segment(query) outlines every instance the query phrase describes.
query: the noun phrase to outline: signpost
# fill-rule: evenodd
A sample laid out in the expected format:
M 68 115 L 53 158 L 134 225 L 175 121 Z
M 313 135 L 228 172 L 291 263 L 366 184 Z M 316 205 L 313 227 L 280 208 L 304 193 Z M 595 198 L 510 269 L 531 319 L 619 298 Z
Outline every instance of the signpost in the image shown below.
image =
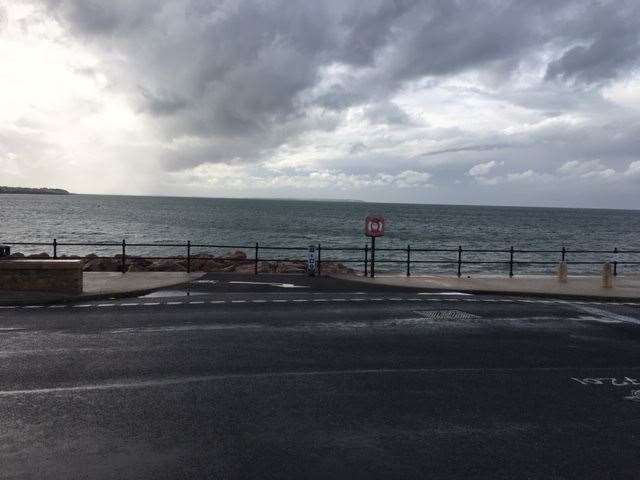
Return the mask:
M 385 220 L 383 216 L 379 215 L 368 215 L 365 220 L 365 235 L 371 238 L 371 262 L 370 275 L 373 279 L 375 275 L 375 239 L 384 235 L 385 231 Z
M 315 276 L 317 269 L 317 257 L 315 251 L 315 245 L 309 245 L 307 257 L 307 271 L 310 276 Z

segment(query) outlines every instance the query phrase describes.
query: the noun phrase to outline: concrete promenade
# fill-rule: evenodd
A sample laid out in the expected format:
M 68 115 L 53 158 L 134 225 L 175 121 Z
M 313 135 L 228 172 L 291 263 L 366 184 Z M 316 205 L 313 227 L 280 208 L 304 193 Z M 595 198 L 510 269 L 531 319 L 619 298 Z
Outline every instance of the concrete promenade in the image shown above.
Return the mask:
M 561 283 L 555 276 L 538 276 L 534 275 L 518 276 L 511 278 L 503 276 L 475 275 L 471 277 L 460 277 L 440 275 L 418 276 L 392 276 L 378 275 L 374 278 L 351 275 L 331 275 L 335 278 L 360 282 L 366 284 L 373 285 L 435 290 L 453 290 L 463 292 L 519 295 L 596 298 L 611 299 L 636 299 L 640 301 L 640 276 L 619 276 L 614 279 L 612 288 L 603 288 L 601 276 L 569 276 L 567 283 Z

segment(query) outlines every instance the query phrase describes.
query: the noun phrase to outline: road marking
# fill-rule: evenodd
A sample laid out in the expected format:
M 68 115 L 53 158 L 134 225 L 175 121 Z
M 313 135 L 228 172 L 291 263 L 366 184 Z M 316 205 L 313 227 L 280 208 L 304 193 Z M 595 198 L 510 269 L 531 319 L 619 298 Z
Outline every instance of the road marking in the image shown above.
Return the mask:
M 402 373 L 433 374 L 475 374 L 479 375 L 494 374 L 501 374 L 510 375 L 517 372 L 568 372 L 582 369 L 611 371 L 609 367 L 544 367 L 522 368 L 406 368 L 356 369 L 316 371 L 297 371 L 246 373 L 217 374 L 136 381 L 128 381 L 70 386 L 13 390 L 0 390 L 0 397 L 9 397 L 29 395 L 39 395 L 113 390 L 114 389 L 136 389 L 154 387 L 169 386 L 225 380 L 238 380 L 262 378 L 305 377 L 357 375 L 385 375 Z M 639 367 L 630 367 L 629 370 L 637 370 Z
M 37 309 L 42 308 L 45 306 L 41 305 L 29 305 L 22 307 L 25 309 Z
M 181 305 L 185 302 L 179 301 L 169 301 L 165 303 L 168 305 Z
M 605 319 L 607 321 L 622 322 L 640 325 L 640 320 L 629 316 L 613 313 L 608 311 L 593 307 L 585 306 L 577 306 L 578 309 L 596 317 L 585 318 L 585 319 L 601 321 Z
M 315 299 L 312 301 L 317 302 L 326 302 L 329 300 L 325 299 Z
M 255 299 L 250 301 L 253 303 L 266 303 L 266 300 L 262 299 Z
M 392 297 L 393 298 L 389 298 L 386 300 L 395 301 L 400 301 L 404 300 L 402 298 Z
M 350 298 L 349 301 L 366 301 L 366 299 L 364 298 Z
M 466 296 L 472 296 L 473 294 L 461 292 L 451 291 L 453 292 L 422 292 L 417 294 L 420 295 L 447 295 Z
M 115 304 L 98 304 L 97 307 L 111 307 L 115 306 Z
M 206 302 L 202 301 L 190 301 L 187 303 L 191 305 L 196 304 L 203 304 Z
M 246 300 L 232 300 L 231 303 L 246 303 Z
M 55 309 L 64 308 L 68 307 L 68 305 L 51 305 L 47 308 Z
M 72 308 L 89 308 L 95 306 L 92 304 L 75 304 L 77 305 L 72 305 Z
M 133 306 L 137 306 L 141 304 L 139 303 L 121 303 L 117 305 L 122 306 L 126 306 L 124 307 Z
M 13 309 L 17 308 L 17 306 L 0 306 L 0 309 Z
M 308 302 L 308 300 L 306 299 L 294 299 L 293 302 L 302 303 L 304 302 Z
M 222 304 L 226 303 L 226 301 L 222 300 L 211 300 L 207 303 L 212 304 Z
M 302 286 L 289 283 L 284 283 L 262 282 L 239 281 L 238 281 L 231 281 L 227 283 L 233 284 L 237 284 L 258 285 L 264 285 L 277 287 L 282 288 L 309 288 L 309 286 Z
M 286 303 L 289 301 L 285 299 L 272 299 L 274 300 L 270 300 L 274 303 Z
M 332 298 L 331 301 L 339 302 L 343 302 L 347 300 L 344 298 Z
M 156 306 L 161 304 L 158 302 L 147 302 L 145 303 L 141 303 L 141 305 L 146 306 Z

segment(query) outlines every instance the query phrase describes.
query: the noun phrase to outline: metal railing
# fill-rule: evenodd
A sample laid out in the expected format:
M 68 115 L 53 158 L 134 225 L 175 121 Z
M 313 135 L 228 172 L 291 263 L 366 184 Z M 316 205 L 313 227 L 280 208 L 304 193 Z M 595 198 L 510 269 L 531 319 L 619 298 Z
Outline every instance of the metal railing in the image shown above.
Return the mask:
M 487 265 L 504 267 L 510 277 L 514 276 L 517 267 L 527 265 L 556 265 L 560 262 L 577 265 L 598 265 L 608 262 L 613 265 L 613 274 L 617 276 L 622 265 L 640 265 L 640 250 L 615 248 L 594 250 L 561 248 L 557 249 L 524 249 L 511 247 L 503 249 L 466 249 L 461 246 L 454 248 L 419 248 L 408 245 L 404 248 L 378 247 L 366 244 L 362 247 L 327 247 L 317 243 L 316 248 L 318 274 L 322 272 L 322 264 L 362 264 L 364 276 L 375 276 L 376 264 L 402 265 L 402 269 L 408 277 L 412 275 L 412 267 L 418 265 L 451 265 L 459 278 L 463 275 L 463 265 Z M 119 259 L 121 272 L 127 272 L 127 259 L 161 260 L 168 259 L 185 261 L 186 271 L 191 272 L 194 260 L 206 260 L 229 261 L 246 264 L 253 263 L 255 275 L 259 273 L 260 262 L 305 262 L 307 257 L 289 259 L 272 255 L 264 256 L 266 252 L 307 252 L 309 247 L 299 246 L 282 246 L 262 245 L 258 242 L 248 245 L 228 245 L 185 242 L 186 243 L 127 243 L 125 238 L 120 242 L 59 242 L 55 239 L 51 242 L 0 242 L 3 245 L 33 247 L 50 247 L 52 259 L 61 258 L 59 254 L 62 247 L 114 247 L 120 252 L 114 256 Z M 127 248 L 175 248 L 184 249 L 185 255 L 163 256 L 135 255 L 127 254 Z M 202 248 L 239 250 L 252 253 L 244 258 L 194 254 L 192 250 Z M 357 253 L 359 258 L 342 258 L 326 257 L 327 252 Z M 583 260 L 581 255 L 600 255 L 597 259 Z M 535 255 L 539 259 L 517 259 L 521 255 Z M 443 258 L 424 258 L 434 254 L 447 256 Z M 115 257 L 96 256 L 92 258 L 105 259 Z M 387 256 L 381 258 L 376 258 L 376 252 Z M 635 256 L 633 260 L 622 259 L 627 256 Z M 492 258 L 478 258 L 484 255 Z M 504 257 L 496 259 L 496 255 Z

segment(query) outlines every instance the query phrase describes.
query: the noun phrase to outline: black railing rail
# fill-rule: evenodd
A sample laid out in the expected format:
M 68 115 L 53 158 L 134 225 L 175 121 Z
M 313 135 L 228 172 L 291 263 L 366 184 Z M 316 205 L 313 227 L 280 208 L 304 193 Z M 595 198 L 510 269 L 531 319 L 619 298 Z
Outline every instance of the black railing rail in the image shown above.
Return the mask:
M 446 248 L 436 248 L 407 245 L 406 247 L 377 247 L 373 244 L 365 243 L 363 247 L 349 246 L 324 246 L 318 242 L 316 249 L 318 272 L 321 272 L 322 264 L 362 264 L 364 275 L 375 275 L 374 261 L 378 264 L 403 265 L 407 276 L 411 276 L 413 265 L 452 265 L 458 277 L 462 276 L 465 265 L 483 265 L 504 266 L 510 277 L 514 277 L 517 267 L 528 265 L 556 265 L 561 261 L 576 265 L 598 265 L 609 261 L 613 266 L 613 274 L 618 275 L 620 265 L 640 265 L 640 249 L 621 249 L 617 247 L 610 249 L 598 249 L 568 248 L 564 246 L 554 249 L 529 249 L 510 247 L 501 249 L 452 247 Z M 309 250 L 309 246 L 291 246 L 265 245 L 259 243 L 239 245 L 225 244 L 193 243 L 189 240 L 185 242 L 155 243 L 142 242 L 130 243 L 125 240 L 110 242 L 60 242 L 55 238 L 50 242 L 28 242 L 0 241 L 3 245 L 33 247 L 50 247 L 53 259 L 61 258 L 60 251 L 67 247 L 112 247 L 119 252 L 120 268 L 125 273 L 127 266 L 127 259 L 134 258 L 150 260 L 186 260 L 187 271 L 191 271 L 192 259 L 231 261 L 254 264 L 254 273 L 258 274 L 260 262 L 306 261 L 306 254 L 296 258 L 285 258 L 267 254 L 270 252 L 293 252 L 298 255 Z M 135 255 L 130 253 L 133 248 L 163 248 L 184 249 L 185 255 L 160 256 L 156 255 Z M 224 249 L 250 252 L 243 258 L 206 255 L 200 253 L 194 253 L 192 249 Z M 358 257 L 331 256 L 337 252 L 343 254 L 356 253 Z M 582 259 L 581 255 L 598 255 L 597 259 Z M 424 258 L 433 255 L 447 254 L 445 258 Z M 105 259 L 115 257 L 96 255 L 92 258 Z M 533 255 L 539 258 L 522 259 L 523 255 Z M 639 256 L 632 261 L 624 256 Z M 477 258 L 484 255 L 492 258 Z

